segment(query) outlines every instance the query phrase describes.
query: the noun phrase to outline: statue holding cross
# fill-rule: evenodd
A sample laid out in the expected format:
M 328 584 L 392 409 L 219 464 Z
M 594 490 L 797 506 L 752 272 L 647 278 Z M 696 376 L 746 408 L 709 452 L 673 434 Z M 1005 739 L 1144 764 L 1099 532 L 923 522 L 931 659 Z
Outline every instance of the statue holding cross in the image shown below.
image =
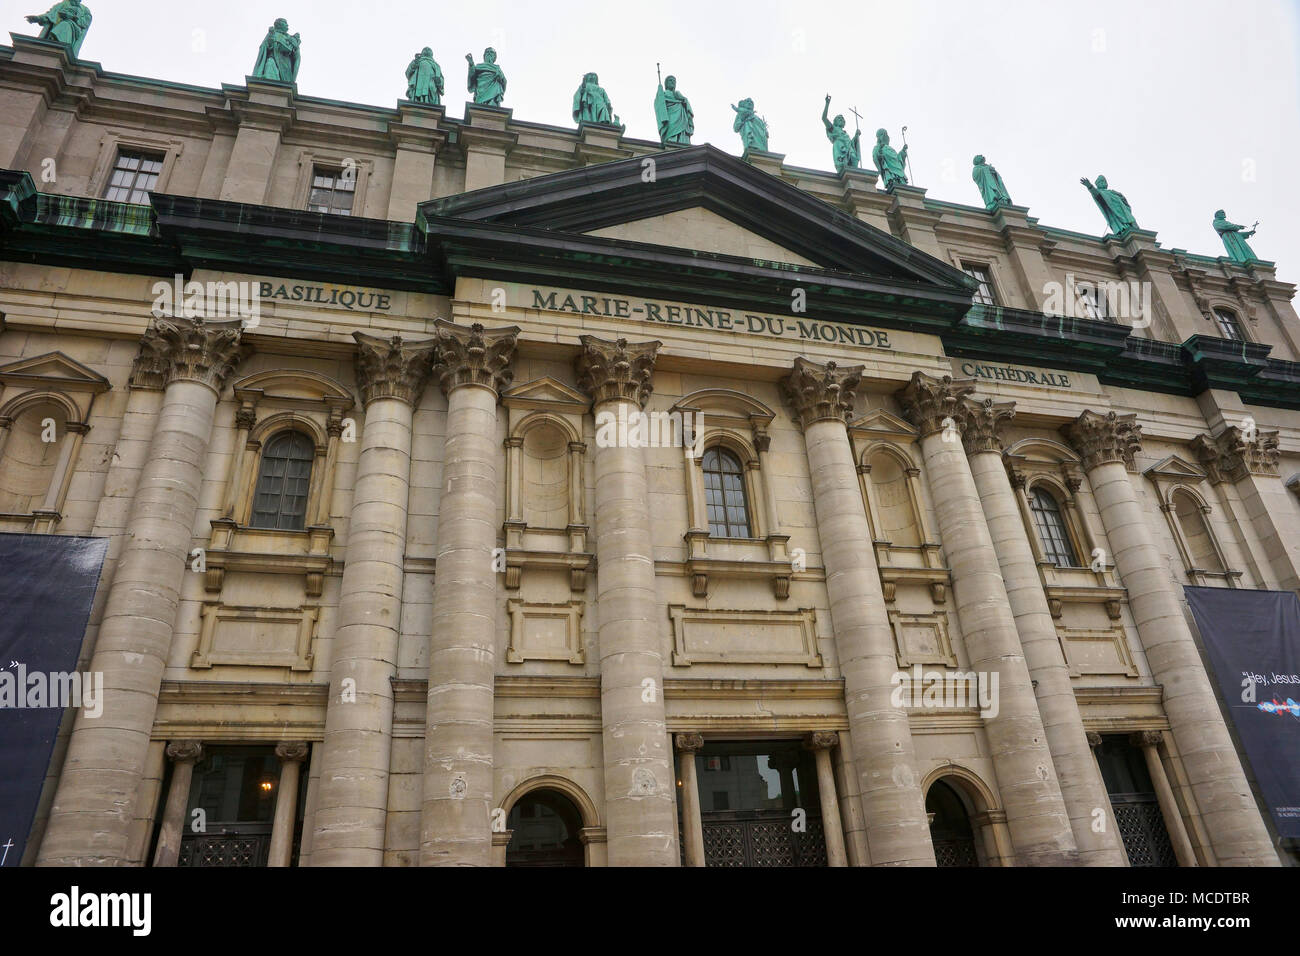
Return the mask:
M 847 168 L 859 168 L 861 159 L 860 144 L 861 133 L 860 126 L 860 115 L 855 108 L 851 110 L 857 121 L 857 132 L 851 137 L 847 134 L 845 117 L 841 114 L 837 115 L 832 122 L 829 118 L 829 109 L 832 97 L 827 93 L 822 118 L 828 140 L 832 143 L 833 159 L 836 171 L 842 174 Z

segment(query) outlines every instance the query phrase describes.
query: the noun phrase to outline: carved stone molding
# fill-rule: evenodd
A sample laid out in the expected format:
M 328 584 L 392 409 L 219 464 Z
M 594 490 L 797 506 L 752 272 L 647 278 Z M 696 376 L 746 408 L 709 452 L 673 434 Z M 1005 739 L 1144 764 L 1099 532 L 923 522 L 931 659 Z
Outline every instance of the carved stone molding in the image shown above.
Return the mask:
M 1133 458 L 1141 446 L 1141 426 L 1137 424 L 1135 414 L 1119 415 L 1113 411 L 1102 414 L 1087 409 L 1075 421 L 1063 427 L 1062 432 L 1081 457 L 1085 470 L 1089 471 L 1103 464 L 1114 462 L 1121 463 L 1131 470 L 1135 467 Z
M 379 398 L 395 398 L 413 406 L 417 403 L 432 371 L 432 360 L 436 345 L 435 340 L 408 341 L 399 336 L 381 337 L 354 331 L 353 336 L 357 343 L 356 371 L 364 406 Z
M 132 387 L 160 389 L 175 381 L 192 381 L 205 384 L 219 392 L 239 362 L 242 324 L 238 321 L 215 322 L 186 318 L 154 318 L 142 338 L 140 350 L 133 366 L 131 381 Z
M 864 366 L 839 367 L 834 361 L 822 365 L 798 356 L 790 374 L 781 381 L 783 395 L 796 412 L 802 426 L 806 428 L 819 421 L 837 421 L 846 424 L 852 419 L 856 388 L 860 385 Z
M 1129 740 L 1131 745 L 1136 747 L 1159 746 L 1163 740 L 1163 735 L 1158 731 L 1147 730 L 1136 732 L 1131 734 Z
M 459 386 L 474 385 L 488 388 L 499 394 L 513 383 L 512 363 L 520 330 L 517 326 L 488 329 L 477 322 L 467 328 L 439 318 L 435 323 L 437 349 L 433 364 L 444 396 Z
M 836 732 L 824 731 L 810 732 L 804 739 L 803 744 L 804 748 L 811 751 L 829 750 L 839 745 L 839 736 Z
M 612 342 L 588 335 L 579 337 L 583 347 L 576 364 L 579 387 L 593 396 L 595 405 L 617 400 L 631 400 L 643 409 L 653 390 L 652 380 L 656 359 L 663 342 L 657 341 L 630 344 L 623 337 Z
M 1088 743 L 1091 748 L 1095 748 L 1101 746 L 1103 742 L 1102 735 L 1094 731 L 1087 731 L 1086 735 Z
M 676 749 L 683 752 L 693 754 L 698 752 L 704 747 L 704 738 L 702 734 L 696 733 L 680 733 L 675 735 L 675 739 Z
M 983 401 L 967 400 L 958 421 L 967 453 L 992 452 L 1000 454 L 1003 450 L 1000 433 L 1015 417 L 1015 402 L 995 403 L 991 398 Z
M 304 761 L 309 753 L 309 743 L 301 742 L 283 742 L 278 744 L 275 751 L 277 758 L 285 762 L 297 762 Z
M 918 429 L 922 437 L 943 431 L 947 422 L 958 428 L 962 428 L 969 397 L 976 387 L 975 379 L 954 379 L 950 376 L 935 377 L 916 371 L 907 386 L 898 393 L 905 417 Z
M 1278 431 L 1263 432 L 1255 428 L 1253 440 L 1247 440 L 1247 432 L 1237 426 L 1230 426 L 1217 436 L 1199 435 L 1193 440 L 1192 446 L 1212 482 L 1217 484 L 1225 480 L 1235 482 L 1248 475 L 1279 476 L 1280 452 Z
M 200 741 L 192 740 L 182 740 L 169 743 L 166 749 L 167 757 L 176 763 L 195 763 L 203 759 L 203 746 Z

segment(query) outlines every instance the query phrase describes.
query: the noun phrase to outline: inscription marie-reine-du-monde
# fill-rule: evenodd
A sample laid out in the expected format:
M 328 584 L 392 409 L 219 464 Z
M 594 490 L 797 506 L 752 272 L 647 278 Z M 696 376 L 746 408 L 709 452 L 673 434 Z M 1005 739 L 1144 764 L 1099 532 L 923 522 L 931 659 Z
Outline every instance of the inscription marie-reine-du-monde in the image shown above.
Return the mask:
M 892 350 L 887 331 L 812 320 L 670 304 L 645 300 L 638 305 L 627 299 L 552 291 L 545 295 L 541 290 L 532 289 L 533 301 L 530 308 L 602 317 L 638 319 L 648 322 L 677 326 L 755 334 L 834 344 L 842 344 Z

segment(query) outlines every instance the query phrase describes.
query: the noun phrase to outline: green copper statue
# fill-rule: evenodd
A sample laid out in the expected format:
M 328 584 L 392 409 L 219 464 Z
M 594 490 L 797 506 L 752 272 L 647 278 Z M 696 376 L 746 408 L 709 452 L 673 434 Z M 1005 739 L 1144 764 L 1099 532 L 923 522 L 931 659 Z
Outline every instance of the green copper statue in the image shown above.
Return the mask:
M 469 65 L 468 74 L 468 91 L 474 94 L 474 104 L 500 107 L 506 89 L 507 81 L 502 69 L 496 65 L 497 53 L 490 47 L 484 51 L 484 62 L 476 65 L 471 54 L 465 55 Z
M 68 48 L 73 58 L 78 57 L 81 46 L 92 19 L 91 10 L 78 0 L 62 0 L 44 14 L 27 16 L 26 21 L 43 27 L 38 39 L 61 43 Z
M 608 125 L 619 125 L 618 117 L 613 114 L 611 102 L 605 90 L 599 84 L 599 78 L 595 72 L 585 73 L 582 83 L 575 93 L 573 99 L 572 113 L 574 120 L 580 123 L 588 123 Z
M 300 66 L 300 34 L 289 35 L 287 21 L 279 17 L 269 30 L 259 49 L 257 61 L 252 75 L 256 78 L 289 83 L 295 83 Z
M 905 171 L 905 165 L 908 149 L 906 144 L 901 152 L 896 152 L 889 144 L 891 139 L 884 128 L 877 130 L 876 145 L 873 151 L 873 160 L 886 190 L 898 185 L 908 185 L 908 180 Z
M 1079 180 L 1087 188 L 1105 217 L 1108 227 L 1112 233 L 1119 235 L 1130 230 L 1139 228 L 1135 220 L 1129 203 L 1122 194 L 1109 188 L 1105 176 L 1098 175 L 1095 187 L 1086 177 Z
M 859 168 L 861 157 L 860 145 L 861 133 L 860 127 L 852 138 L 847 134 L 845 117 L 841 114 L 836 115 L 833 122 L 829 119 L 829 109 L 832 97 L 828 93 L 825 98 L 825 103 L 822 118 L 827 138 L 832 144 L 834 165 L 837 172 L 842 174 L 847 168 Z
M 431 47 L 426 47 L 416 54 L 406 70 L 406 76 L 408 83 L 406 98 L 410 102 L 436 106 L 441 105 L 441 96 L 444 91 L 444 79 L 441 69 L 433 58 Z
M 1258 222 L 1248 231 L 1244 231 L 1246 227 L 1228 222 L 1224 209 L 1216 211 L 1213 226 L 1223 242 L 1230 257 L 1235 261 L 1245 263 L 1259 260 L 1245 241 L 1254 236 L 1257 230 Z
M 690 145 L 690 138 L 694 131 L 693 112 L 687 97 L 677 91 L 675 77 L 671 75 L 661 82 L 655 98 L 655 112 L 661 145 Z
M 995 168 L 987 164 L 983 155 L 975 155 L 972 177 L 978 186 L 987 209 L 992 212 L 1001 206 L 1009 206 L 1014 205 L 1000 175 Z
M 737 113 L 732 130 L 740 134 L 745 151 L 768 152 L 769 133 L 766 121 L 756 114 L 752 97 L 740 100 L 739 106 L 732 104 L 732 109 Z

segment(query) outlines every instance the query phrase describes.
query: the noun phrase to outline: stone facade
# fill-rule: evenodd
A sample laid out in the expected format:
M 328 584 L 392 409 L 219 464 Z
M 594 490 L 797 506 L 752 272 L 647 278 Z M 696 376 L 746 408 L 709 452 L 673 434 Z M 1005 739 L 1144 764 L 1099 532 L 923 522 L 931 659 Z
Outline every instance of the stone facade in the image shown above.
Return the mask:
M 706 147 L 667 151 L 595 126 L 576 131 L 517 121 L 508 110 L 468 106 L 464 121 L 412 103 L 385 109 L 314 100 L 276 83 L 200 90 L 109 74 L 46 43 L 16 38 L 0 61 L 0 532 L 108 537 L 110 552 L 81 653 L 81 668 L 105 674 L 105 717 L 64 721 L 25 862 L 165 866 L 181 862 L 191 781 L 215 747 L 263 747 L 279 769 L 268 865 L 503 865 L 520 847 L 520 802 L 545 791 L 567 801 L 587 865 L 701 865 L 714 861 L 711 747 L 757 741 L 794 748 L 764 769 L 785 788 L 796 770 L 829 865 L 935 865 L 952 851 L 936 834 L 935 785 L 951 787 L 966 810 L 973 858 L 985 865 L 1126 865 L 1130 859 L 1093 747 L 1106 738 L 1138 752 L 1180 865 L 1275 865 L 1295 852 L 1278 846 L 1230 737 L 1187 619 L 1182 584 L 1285 590 L 1300 586 L 1300 320 L 1270 263 L 1242 264 L 1161 247 L 1152 232 L 1094 238 L 1042 226 L 1021 207 L 986 210 L 932 199 L 916 187 L 877 190 L 874 173 L 791 169 L 769 154 L 743 162 Z M 635 422 L 684 422 L 737 463 L 746 534 L 718 531 L 716 473 L 677 443 L 631 439 Z M 258 525 L 264 459 L 287 431 L 307 439 L 300 527 Z M 899 704 L 895 678 L 916 668 L 996 677 L 997 706 Z M 258 293 L 252 319 L 158 310 L 158 283 L 247 284 Z M 1080 279 L 1137 289 L 1149 311 L 1046 315 L 1053 290 Z M 97 202 L 123 149 L 163 158 L 150 206 Z M 315 170 L 351 168 L 352 217 L 308 212 Z M 1037 492 L 1051 495 L 1076 561 L 1053 561 L 1034 521 Z M 971 306 L 970 268 L 983 270 L 997 303 Z M 1230 310 L 1245 342 L 1223 343 L 1213 312 Z M 52 417 L 56 442 L 33 437 Z

